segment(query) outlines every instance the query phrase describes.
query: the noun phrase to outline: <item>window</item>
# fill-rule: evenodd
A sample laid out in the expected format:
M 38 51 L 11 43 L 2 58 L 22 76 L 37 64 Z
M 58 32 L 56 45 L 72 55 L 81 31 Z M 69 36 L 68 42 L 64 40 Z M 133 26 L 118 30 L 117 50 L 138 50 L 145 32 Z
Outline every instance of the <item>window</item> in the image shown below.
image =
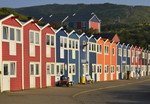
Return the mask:
M 37 76 L 38 74 L 39 76 L 39 64 L 35 64 L 36 66 L 36 72 L 35 70 Z
M 72 46 L 72 43 L 71 42 L 73 41 L 69 40 L 69 48 L 73 47 Z
M 39 44 L 39 33 L 35 33 L 35 43 L 38 44 Z
M 55 70 L 54 67 L 55 69 L 55 64 L 53 63 L 47 63 L 46 66 L 47 66 L 46 70 L 47 68 L 47 73 L 48 75 L 53 74 L 51 75 L 55 74 Z
M 108 65 L 105 65 L 105 73 L 108 73 Z
M 115 48 L 113 46 L 112 50 L 112 54 L 115 55 Z
M 61 35 L 60 40 L 60 47 L 65 48 L 67 48 L 67 37 L 62 37 Z
M 40 74 L 39 63 L 30 63 L 30 75 L 32 75 L 39 76 Z
M 16 75 L 16 63 L 14 62 L 4 62 L 3 65 L 3 74 L 4 76 L 9 75 L 11 76 L 9 77 L 15 77 Z
M 67 48 L 67 40 L 68 39 L 64 38 L 64 48 Z
M 49 34 L 47 34 L 46 37 L 46 45 L 49 46 L 54 46 L 55 44 L 55 37 Z
M 63 75 L 64 73 L 64 64 L 60 63 L 56 65 L 56 74 L 59 75 Z
M 75 75 L 76 71 L 76 69 L 75 64 L 69 64 L 69 74 L 71 74 Z
M 21 31 L 18 29 L 16 29 L 16 35 L 17 41 L 21 41 Z
M 8 64 L 4 64 L 4 73 L 3 71 L 4 75 L 8 75 Z
M 111 73 L 114 73 L 115 67 L 113 66 L 111 66 Z
M 14 34 L 14 29 L 12 28 L 10 28 L 10 40 L 15 40 L 15 35 L 14 37 L 15 32 Z
M 123 49 L 123 56 L 126 57 L 126 49 Z
M 109 54 L 109 50 L 108 46 L 105 46 L 105 54 Z
M 54 41 L 55 43 L 54 39 L 55 41 L 54 36 L 51 36 L 51 46 L 54 46 Z
M 97 48 L 97 52 L 102 53 L 102 45 L 99 45 L 98 43 Z
M 121 56 L 122 56 L 122 52 L 121 48 L 118 48 L 118 55 Z
M 15 71 L 16 67 L 15 69 L 15 64 L 16 63 L 12 62 L 10 64 L 10 75 L 15 75 Z
M 46 35 L 46 45 L 50 45 L 50 36 L 48 35 Z
M 4 26 L 3 27 L 3 39 L 8 39 L 8 27 Z
M 30 67 L 30 75 L 34 75 L 34 64 L 31 64 Z
M 95 73 L 97 72 L 96 68 L 96 64 L 92 64 L 92 72 Z
M 136 56 L 135 55 L 135 51 L 133 49 L 132 51 L 132 57 Z
M 3 39 L 6 40 L 16 41 L 20 42 L 21 40 L 21 30 L 16 28 L 9 27 L 5 26 L 3 26 Z
M 88 69 L 88 65 L 87 64 L 83 64 L 82 66 L 83 70 L 83 74 L 85 75 L 88 74 L 89 70 Z
M 29 38 L 30 42 L 30 43 L 37 44 L 39 44 L 39 32 L 34 31 L 30 31 L 29 34 L 29 36 L 30 40 Z
M 98 63 L 97 68 L 97 73 L 101 73 L 102 69 L 102 65 L 99 65 Z
M 78 49 L 78 41 L 76 41 L 76 49 Z
M 30 43 L 34 43 L 34 32 L 30 32 Z
M 128 57 L 130 57 L 130 50 L 128 48 Z

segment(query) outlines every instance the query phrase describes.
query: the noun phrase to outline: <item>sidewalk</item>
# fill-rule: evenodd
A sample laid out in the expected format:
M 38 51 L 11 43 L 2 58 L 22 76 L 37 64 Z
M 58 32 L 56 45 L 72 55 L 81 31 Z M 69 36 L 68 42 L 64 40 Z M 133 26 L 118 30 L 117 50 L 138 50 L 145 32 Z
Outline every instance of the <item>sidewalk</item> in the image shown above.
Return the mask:
M 13 92 L 5 92 L 0 94 L 0 100 L 1 98 L 0 104 L 61 104 L 77 104 L 76 100 L 74 98 L 81 94 L 86 94 L 86 93 L 98 90 L 104 90 L 108 88 L 118 87 L 123 86 L 127 86 L 125 85 L 136 83 L 140 83 L 140 82 L 149 80 L 150 82 L 150 76 L 145 76 L 147 77 L 142 77 L 142 79 L 141 80 L 137 79 L 125 80 L 109 81 L 103 82 L 97 82 L 93 84 L 84 84 L 86 85 L 80 84 L 76 84 L 72 86 L 68 87 L 51 87 L 39 89 L 34 89 L 21 91 Z

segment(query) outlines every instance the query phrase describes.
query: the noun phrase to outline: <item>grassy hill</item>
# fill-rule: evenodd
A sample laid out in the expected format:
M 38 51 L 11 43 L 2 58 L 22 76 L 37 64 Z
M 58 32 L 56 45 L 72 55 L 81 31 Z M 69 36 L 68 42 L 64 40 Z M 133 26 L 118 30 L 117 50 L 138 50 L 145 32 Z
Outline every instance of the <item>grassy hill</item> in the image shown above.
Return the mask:
M 5 8 L 1 8 L 0 11 L 0 15 L 7 15 L 12 14 L 16 16 L 19 16 L 19 19 L 24 20 L 29 19 L 27 17 L 12 10 L 13 9 Z
M 49 15 L 54 14 L 59 14 L 64 13 L 62 14 L 85 13 L 93 12 L 102 20 L 102 24 L 111 23 L 146 23 L 150 23 L 150 18 L 149 20 L 150 14 L 150 7 L 142 6 L 131 6 L 119 5 L 106 3 L 104 4 L 75 4 L 77 5 L 66 4 L 62 5 L 58 4 L 54 4 L 38 6 L 29 7 L 19 8 L 15 8 L 14 11 L 28 16 L 32 16 L 38 18 Z

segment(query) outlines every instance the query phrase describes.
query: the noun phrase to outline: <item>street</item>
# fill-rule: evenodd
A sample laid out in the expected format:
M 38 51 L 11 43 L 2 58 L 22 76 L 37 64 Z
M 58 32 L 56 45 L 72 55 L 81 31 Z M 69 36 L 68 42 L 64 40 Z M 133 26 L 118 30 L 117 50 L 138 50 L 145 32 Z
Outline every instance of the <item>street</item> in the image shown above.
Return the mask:
M 125 80 L 111 81 L 101 82 L 97 82 L 93 84 L 85 84 L 87 85 L 77 84 L 72 86 L 68 88 L 69 87 L 51 87 L 39 89 L 33 89 L 20 91 L 10 92 L 4 92 L 0 94 L 0 104 L 61 104 L 59 103 L 64 104 L 150 104 L 150 76 L 146 77 L 143 77 L 142 80 L 133 79 L 131 80 Z

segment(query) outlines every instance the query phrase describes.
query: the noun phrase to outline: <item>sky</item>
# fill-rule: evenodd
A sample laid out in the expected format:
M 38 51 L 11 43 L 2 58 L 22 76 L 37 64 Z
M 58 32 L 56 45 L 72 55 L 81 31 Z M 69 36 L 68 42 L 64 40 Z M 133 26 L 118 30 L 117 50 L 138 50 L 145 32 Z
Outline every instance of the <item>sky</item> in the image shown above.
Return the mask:
M 119 4 L 130 5 L 134 6 L 137 5 L 150 6 L 150 0 L 0 0 L 0 8 L 4 7 L 15 8 L 26 7 L 35 6 L 49 4 L 55 4 L 53 3 L 60 4 L 77 4 L 81 3 L 88 4 L 99 4 L 108 3 Z

